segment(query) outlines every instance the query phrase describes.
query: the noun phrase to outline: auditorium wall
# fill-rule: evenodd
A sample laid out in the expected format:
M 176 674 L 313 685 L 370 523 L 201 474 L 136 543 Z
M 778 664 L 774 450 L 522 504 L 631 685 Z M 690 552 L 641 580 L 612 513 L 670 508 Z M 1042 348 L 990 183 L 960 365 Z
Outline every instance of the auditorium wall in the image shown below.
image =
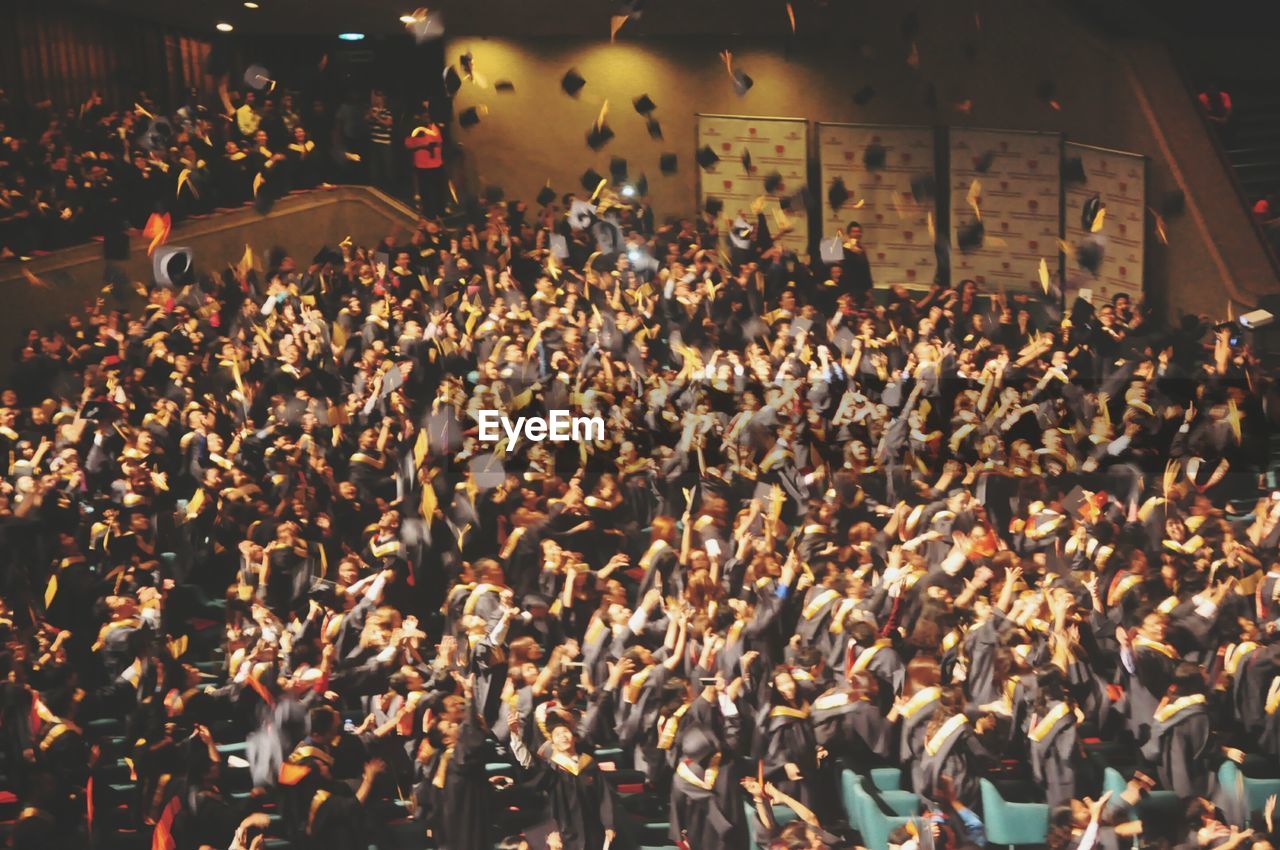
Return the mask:
M 500 184 L 510 196 L 531 198 L 547 179 L 561 193 L 578 187 L 580 174 L 589 167 L 607 175 L 611 156 L 626 158 L 632 175 L 644 171 L 658 215 L 692 215 L 695 195 L 695 112 L 793 117 L 835 122 L 941 125 L 1055 131 L 1079 142 L 1144 153 L 1151 157 L 1147 196 L 1157 198 L 1176 186 L 1167 156 L 1137 98 L 1122 50 L 1062 15 L 1049 3 L 979 2 L 971 6 L 931 7 L 917 37 L 919 69 L 909 66 L 909 47 L 901 33 L 901 8 L 874 10 L 856 28 L 857 42 L 805 34 L 804 19 L 794 39 L 648 37 L 623 29 L 616 43 L 593 39 L 452 37 L 446 49 L 447 62 L 470 50 L 488 89 L 466 84 L 455 99 L 455 113 L 475 104 L 490 107 L 477 127 L 452 130 L 466 152 L 462 178 L 474 188 Z M 1223 314 L 1227 290 L 1212 244 L 1219 223 L 1211 219 L 1200 229 L 1189 215 L 1168 221 L 1169 246 L 1152 247 L 1163 255 L 1148 262 L 1147 291 L 1156 307 Z M 617 136 L 598 154 L 586 146 L 586 134 L 607 98 L 609 124 Z M 743 97 L 736 96 L 717 53 L 726 46 L 734 50 L 734 64 L 752 76 L 755 86 Z M 644 92 L 655 101 L 664 139 L 652 140 L 630 102 Z M 1173 123 L 1181 136 L 1203 130 L 1187 123 L 1198 120 L 1189 103 L 1169 103 L 1159 119 Z M 569 68 L 576 68 L 588 82 L 576 99 L 563 94 L 558 83 Z M 665 150 L 680 154 L 679 173 L 668 178 L 658 172 L 658 156 Z M 869 85 L 875 93 L 866 105 L 856 104 L 852 95 Z M 491 83 L 507 78 L 516 85 L 513 93 L 496 92 Z M 1195 161 L 1197 171 L 1221 170 L 1220 162 Z M 1051 97 L 1042 97 L 1044 82 L 1052 82 Z M 779 15 L 780 31 L 788 27 L 784 12 Z M 930 81 L 937 106 L 929 104 Z

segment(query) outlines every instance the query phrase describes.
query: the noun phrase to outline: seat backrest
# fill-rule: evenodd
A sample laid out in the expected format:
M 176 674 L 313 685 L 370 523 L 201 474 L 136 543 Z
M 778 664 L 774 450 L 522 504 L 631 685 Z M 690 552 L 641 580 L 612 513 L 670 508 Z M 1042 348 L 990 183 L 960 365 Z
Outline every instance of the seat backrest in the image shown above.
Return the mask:
M 1049 811 L 1046 803 L 1011 803 L 1005 800 L 993 783 L 983 777 L 980 782 L 984 824 L 989 842 L 993 844 L 1016 845 L 1043 844 L 1047 836 Z

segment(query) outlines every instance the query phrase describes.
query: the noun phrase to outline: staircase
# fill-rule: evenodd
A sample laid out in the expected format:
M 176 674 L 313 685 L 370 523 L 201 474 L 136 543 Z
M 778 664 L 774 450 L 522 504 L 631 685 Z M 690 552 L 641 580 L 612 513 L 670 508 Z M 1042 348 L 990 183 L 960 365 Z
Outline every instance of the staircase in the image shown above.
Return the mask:
M 1245 196 L 1250 205 L 1266 195 L 1280 191 L 1280 87 L 1269 81 L 1238 81 L 1223 87 L 1232 98 L 1234 114 L 1231 127 L 1223 138 L 1223 146 Z

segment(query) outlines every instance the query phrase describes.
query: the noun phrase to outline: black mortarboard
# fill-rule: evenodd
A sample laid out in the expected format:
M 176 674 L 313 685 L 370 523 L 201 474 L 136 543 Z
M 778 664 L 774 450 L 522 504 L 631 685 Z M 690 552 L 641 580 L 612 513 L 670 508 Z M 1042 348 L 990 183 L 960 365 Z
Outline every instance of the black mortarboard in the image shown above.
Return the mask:
M 865 147 L 863 158 L 863 164 L 869 170 L 876 170 L 883 167 L 886 160 L 887 152 L 884 146 L 877 144 L 872 144 Z
M 838 209 L 849 199 L 849 193 L 842 178 L 835 178 L 828 190 L 827 195 L 828 202 L 832 209 Z
M 483 190 L 483 195 L 486 201 L 490 204 L 496 204 L 502 202 L 504 195 L 504 191 L 501 186 L 494 185 L 490 185 Z
M 1105 255 L 1104 246 L 1100 239 L 1093 237 L 1088 237 L 1076 249 L 1076 259 L 1079 265 L 1094 275 L 1098 275 Z
M 733 87 L 736 93 L 740 96 L 744 95 L 753 87 L 754 83 L 753 79 L 743 71 L 739 70 L 733 72 Z
M 340 265 L 344 261 L 341 252 L 336 249 L 325 246 L 320 249 L 314 256 L 312 261 L 313 265 L 321 265 L 325 264 Z
M 1185 193 L 1181 190 L 1176 189 L 1165 193 L 1162 197 L 1161 202 L 1161 211 L 1165 216 L 1170 217 L 1180 215 L 1185 209 Z
M 539 192 L 535 199 L 538 204 L 542 206 L 547 206 L 555 200 L 556 196 L 556 191 L 549 186 L 544 186 Z
M 607 124 L 600 123 L 592 126 L 586 136 L 587 145 L 593 150 L 598 151 L 608 144 L 615 134 Z
M 506 477 L 506 471 L 502 462 L 492 453 L 486 453 L 471 457 L 469 464 L 469 470 L 473 483 L 483 491 L 502 485 Z
M 459 64 L 465 74 L 469 77 L 474 77 L 474 58 L 468 49 L 459 58 Z
M 599 184 L 605 178 L 593 169 L 587 169 L 581 177 L 580 182 L 584 189 L 589 192 L 594 193 Z
M 627 178 L 628 168 L 627 160 L 623 158 L 614 156 L 611 160 L 609 166 L 611 178 L 616 182 L 625 182 Z
M 674 174 L 678 168 L 678 156 L 674 153 L 662 153 L 659 162 L 661 172 L 666 175 Z
M 650 117 L 646 122 L 646 128 L 651 138 L 656 139 L 662 139 L 663 137 L 662 127 L 659 121 L 655 118 Z
M 477 107 L 469 107 L 459 114 L 459 123 L 462 128 L 468 129 L 480 123 L 480 114 Z
M 719 157 L 711 147 L 710 145 L 706 145 L 698 151 L 695 158 L 698 164 L 705 169 L 709 169 L 719 162 Z
M 968 252 L 982 247 L 985 230 L 981 220 L 975 220 L 960 227 L 957 233 L 957 246 L 963 252 Z
M 988 173 L 995 160 L 996 155 L 995 151 L 987 150 L 977 159 L 974 165 L 975 170 L 979 173 Z
M 447 96 L 452 97 L 459 91 L 462 85 L 462 78 L 455 66 L 451 65 L 445 69 L 443 76 L 444 87 Z
M 261 65 L 254 64 L 246 68 L 244 75 L 244 81 L 247 86 L 255 90 L 261 91 L 267 88 L 273 83 L 269 70 Z
M 779 171 L 773 171 L 764 178 L 764 187 L 767 193 L 773 194 L 777 192 L 783 184 L 783 178 Z
M 1062 172 L 1063 182 L 1072 183 L 1087 184 L 1087 177 L 1081 157 L 1068 157 L 1064 162 Z
M 633 99 L 633 105 L 636 111 L 643 115 L 647 115 L 656 109 L 656 105 L 647 94 L 643 94 Z
M 495 83 L 495 91 L 503 93 L 512 93 L 516 90 L 513 82 L 509 80 L 500 80 Z
M 643 174 L 641 174 L 634 184 L 636 197 L 645 197 L 648 193 L 648 186 L 647 177 Z
M 748 174 L 750 174 L 752 169 L 752 160 L 750 152 L 747 148 L 743 148 L 741 159 L 744 171 Z
M 913 197 L 917 202 L 922 202 L 931 199 L 935 196 L 936 188 L 936 179 L 932 173 L 928 173 L 911 179 L 911 189 Z
M 1082 229 L 1086 232 L 1090 232 L 1094 222 L 1103 206 L 1099 195 L 1095 193 L 1083 202 L 1081 210 L 1081 223 Z
M 709 214 L 713 216 L 718 216 L 723 209 L 724 204 L 721 200 L 713 196 L 708 196 L 704 203 L 704 210 Z
M 865 105 L 871 101 L 875 95 L 875 91 L 872 86 L 866 85 L 853 94 L 853 100 L 855 104 L 861 106 Z
M 561 81 L 561 87 L 564 92 L 571 96 L 576 96 L 586 84 L 586 80 L 578 73 L 576 69 L 571 69 L 566 72 Z

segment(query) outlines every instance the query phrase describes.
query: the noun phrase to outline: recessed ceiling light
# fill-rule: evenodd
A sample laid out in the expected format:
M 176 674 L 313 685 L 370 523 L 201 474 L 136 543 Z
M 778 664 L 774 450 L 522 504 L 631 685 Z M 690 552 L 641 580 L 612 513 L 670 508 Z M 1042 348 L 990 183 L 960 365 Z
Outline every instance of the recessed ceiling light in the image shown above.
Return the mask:
M 360 41 L 366 37 L 363 33 L 356 32 L 347 32 L 339 34 L 338 38 L 345 41 Z
M 417 19 L 411 14 L 406 14 L 399 17 L 399 21 L 404 24 L 409 24 L 414 23 Z
M 215 25 L 217 30 L 224 33 L 233 31 L 234 28 L 232 24 L 225 22 L 220 22 Z
M 245 8 L 255 10 L 259 8 L 259 3 L 255 2 L 252 0 L 247 0 L 243 4 Z

